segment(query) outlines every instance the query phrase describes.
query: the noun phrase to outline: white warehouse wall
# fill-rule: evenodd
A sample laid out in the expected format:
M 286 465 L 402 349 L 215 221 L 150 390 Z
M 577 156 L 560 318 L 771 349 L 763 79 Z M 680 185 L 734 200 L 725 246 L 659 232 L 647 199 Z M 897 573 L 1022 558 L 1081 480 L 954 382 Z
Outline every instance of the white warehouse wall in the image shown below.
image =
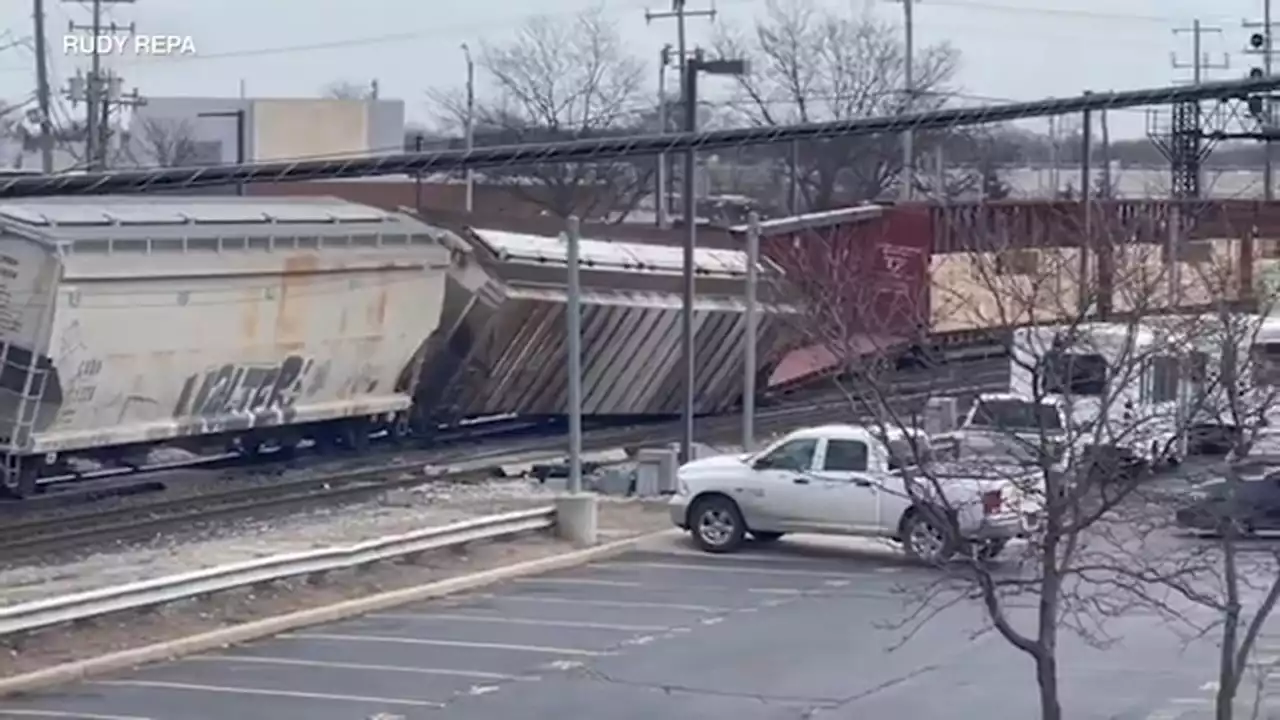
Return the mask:
M 154 123 L 159 127 L 184 127 L 198 146 L 198 165 L 235 162 L 237 150 L 235 117 L 201 117 L 202 113 L 246 112 L 246 158 L 252 161 L 333 154 L 389 152 L 402 147 L 405 128 L 405 106 L 403 100 L 341 100 L 306 98 L 153 97 L 134 111 L 129 148 L 124 161 L 144 165 L 156 165 L 155 154 L 140 129 L 143 123 Z

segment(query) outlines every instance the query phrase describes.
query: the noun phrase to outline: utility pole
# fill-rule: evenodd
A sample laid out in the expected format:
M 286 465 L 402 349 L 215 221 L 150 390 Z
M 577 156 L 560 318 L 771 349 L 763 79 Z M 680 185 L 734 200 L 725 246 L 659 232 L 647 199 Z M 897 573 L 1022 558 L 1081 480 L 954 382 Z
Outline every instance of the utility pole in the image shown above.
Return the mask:
M 1113 180 L 1111 170 L 1111 154 L 1108 113 L 1104 108 L 1100 113 L 1100 134 L 1102 174 L 1099 184 L 1099 193 L 1102 198 L 1108 200 L 1113 198 Z
M 656 220 L 658 228 L 666 230 L 670 227 L 668 191 L 668 160 L 665 153 L 660 153 L 657 157 L 655 184 L 655 198 Z M 668 43 L 662 47 L 659 57 L 658 86 L 658 134 L 666 134 L 668 130 L 666 71 L 672 60 L 673 46 Z
M 85 164 L 88 169 L 103 169 L 106 165 L 110 133 L 109 123 L 111 105 L 123 102 L 127 105 L 129 100 L 119 93 L 120 78 L 103 72 L 100 38 L 118 34 L 133 34 L 136 25 L 121 26 L 114 22 L 103 25 L 103 4 L 132 4 L 135 0 L 91 0 L 91 24 L 85 25 L 69 22 L 68 32 L 89 31 L 92 40 L 91 69 L 81 89 L 74 80 L 69 92 L 75 102 L 83 100 L 86 106 L 86 141 Z M 135 91 L 132 104 L 142 104 Z
M 40 134 L 39 145 L 41 153 L 42 173 L 47 174 L 53 173 L 53 127 L 51 117 L 51 89 L 49 84 L 47 39 L 44 4 L 44 0 L 33 0 L 33 19 L 34 51 L 36 58 L 37 101 L 38 105 Z
M 1203 51 L 1203 37 L 1207 34 L 1221 35 L 1223 29 L 1216 27 L 1209 27 L 1203 26 L 1200 20 L 1196 19 L 1189 28 L 1177 28 L 1172 31 L 1175 36 L 1190 35 L 1192 42 L 1192 59 L 1188 62 L 1180 61 L 1176 52 L 1171 53 L 1171 64 L 1174 69 L 1192 69 L 1192 84 L 1199 85 L 1204 82 L 1208 71 L 1214 69 L 1229 69 L 1229 59 L 1224 55 L 1220 63 L 1214 62 L 1207 53 Z
M 469 152 L 474 149 L 475 105 L 475 65 L 468 44 L 464 42 L 460 45 L 464 53 L 466 65 L 466 76 L 465 91 L 466 95 L 465 122 L 465 149 Z M 469 166 L 465 171 L 465 197 L 464 204 L 465 212 L 469 214 L 474 211 L 474 171 Z
M 675 49 L 674 64 L 679 68 L 680 94 L 681 98 L 687 98 L 689 94 L 686 85 L 689 81 L 687 75 L 689 55 L 688 50 L 686 20 L 690 18 L 706 18 L 713 21 L 718 14 L 714 7 L 706 9 L 689 9 L 685 0 L 672 0 L 671 11 L 651 11 L 646 9 L 645 14 L 646 23 L 651 24 L 654 20 L 676 19 L 677 41 Z M 686 189 L 692 186 L 687 180 L 684 184 Z M 692 223 L 691 218 L 685 217 L 685 223 Z M 685 113 L 687 118 L 688 112 L 686 108 Z M 672 180 L 668 177 L 667 182 Z M 687 202 L 683 205 L 688 206 Z
M 1048 119 L 1049 151 L 1049 177 L 1051 189 L 1050 199 L 1057 200 L 1060 194 L 1059 145 L 1058 126 L 1057 117 L 1051 115 Z
M 905 102 L 904 113 L 913 112 L 916 92 L 914 74 L 914 0 L 901 0 L 903 5 L 904 19 L 904 84 Z M 902 201 L 910 201 L 914 195 L 914 132 L 909 128 L 902 133 L 902 185 L 900 189 Z
M 1092 112 L 1087 109 L 1082 114 L 1082 124 L 1080 168 L 1084 234 L 1079 250 L 1077 287 L 1079 288 L 1079 313 L 1082 318 L 1089 317 L 1092 309 L 1093 291 L 1090 281 L 1090 253 L 1093 243 L 1093 235 L 1091 159 L 1093 150 L 1092 133 L 1093 123 Z
M 1262 56 L 1262 67 L 1253 69 L 1250 74 L 1255 76 L 1261 75 L 1269 78 L 1273 75 L 1275 52 L 1273 33 L 1275 26 L 1272 15 L 1272 0 L 1263 0 L 1263 18 L 1260 23 L 1247 21 L 1243 23 L 1243 28 L 1259 30 L 1251 34 L 1248 47 L 1243 51 L 1247 54 Z M 1273 145 L 1269 136 L 1264 138 L 1264 198 L 1268 201 L 1275 200 L 1274 165 Z M 1269 94 L 1265 99 L 1263 110 L 1264 125 L 1269 129 L 1275 125 L 1273 97 Z

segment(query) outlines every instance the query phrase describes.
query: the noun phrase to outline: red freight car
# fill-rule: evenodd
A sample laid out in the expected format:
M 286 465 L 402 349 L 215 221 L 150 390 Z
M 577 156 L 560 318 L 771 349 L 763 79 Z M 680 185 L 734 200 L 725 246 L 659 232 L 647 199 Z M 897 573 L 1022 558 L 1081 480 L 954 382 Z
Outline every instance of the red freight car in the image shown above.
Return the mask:
M 1087 213 L 1081 203 L 1012 201 L 939 205 L 864 206 L 763 222 L 761 250 L 785 270 L 789 291 L 806 309 L 808 317 L 797 325 L 793 351 L 773 370 L 770 385 L 792 384 L 836 366 L 836 358 L 894 355 L 912 347 L 984 348 L 1001 341 L 1012 325 L 1053 320 L 1054 313 L 1078 305 L 1082 278 L 1086 278 L 1091 314 L 1111 317 L 1132 310 L 1132 288 L 1124 287 L 1136 264 L 1154 262 L 1157 274 L 1170 256 L 1166 253 L 1174 219 L 1184 228 L 1177 262 L 1196 264 L 1215 261 L 1230 267 L 1232 288 L 1192 288 L 1181 293 L 1181 305 L 1162 310 L 1199 311 L 1224 296 L 1248 308 L 1258 264 L 1280 249 L 1280 205 L 1245 201 L 1199 202 L 1173 207 L 1163 201 L 1120 201 L 1091 203 Z M 1046 309 L 1033 304 L 1022 318 L 992 310 L 1006 293 L 1017 293 L 1019 282 L 1033 297 L 1046 296 Z M 984 285 L 973 280 L 983 263 L 1001 277 Z M 1184 283 L 1200 271 L 1183 272 Z
M 785 357 L 770 377 L 770 385 L 786 384 L 835 365 L 836 356 L 879 354 L 908 342 L 908 338 L 929 326 L 930 299 L 931 219 L 926 208 L 894 209 L 871 205 L 768 221 L 761 224 L 761 251 L 783 267 L 788 287 L 809 315 L 796 326 L 796 350 Z

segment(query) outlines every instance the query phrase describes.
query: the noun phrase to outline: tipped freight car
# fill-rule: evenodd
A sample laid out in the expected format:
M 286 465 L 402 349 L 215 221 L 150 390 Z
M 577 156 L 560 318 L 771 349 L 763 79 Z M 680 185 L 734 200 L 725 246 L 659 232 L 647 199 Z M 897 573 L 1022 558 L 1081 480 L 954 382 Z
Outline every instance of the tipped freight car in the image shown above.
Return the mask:
M 0 482 L 9 493 L 30 494 L 42 476 L 62 473 L 74 457 L 129 464 L 130 458 L 161 442 L 197 451 L 256 448 L 308 439 L 324 445 L 361 445 L 375 427 L 406 428 L 411 394 L 395 385 L 418 348 L 439 322 L 450 253 L 433 228 L 411 217 L 329 198 L 128 197 L 56 198 L 0 203 L 0 451 L 4 459 Z
M 513 413 L 527 418 L 564 416 L 568 411 L 567 376 L 564 371 L 567 295 L 567 247 L 560 237 L 459 226 L 457 236 L 467 244 L 450 276 L 440 329 L 425 348 L 416 402 L 427 426 L 472 417 Z M 597 418 L 672 416 L 681 408 L 681 248 L 587 238 L 581 241 L 583 328 L 583 412 Z M 739 250 L 698 248 L 694 255 L 697 294 L 694 307 L 696 370 L 695 412 L 714 413 L 732 409 L 741 399 L 744 356 L 746 254 Z M 758 356 L 762 365 L 774 363 L 784 350 L 782 328 L 792 311 L 768 300 L 779 271 L 766 260 L 760 269 L 763 280 L 757 336 Z
M 762 251 L 782 269 L 790 293 L 811 318 L 792 339 L 793 348 L 771 375 L 774 385 L 800 385 L 841 369 L 841 361 L 857 355 L 868 359 L 916 362 L 1005 352 L 1012 328 L 1073 318 L 1087 301 L 1086 314 L 1097 319 L 1116 318 L 1135 312 L 1198 312 L 1223 299 L 1239 310 L 1250 308 L 1254 285 L 1275 269 L 1280 226 L 1277 206 L 1241 201 L 1196 202 L 1183 207 L 1160 201 L 1094 202 L 1088 218 L 1081 203 L 1011 201 L 938 205 L 864 206 L 763 222 Z M 1170 277 L 1182 281 L 1178 304 L 1167 301 Z M 1179 250 L 1170 252 L 1171 223 L 1181 223 Z

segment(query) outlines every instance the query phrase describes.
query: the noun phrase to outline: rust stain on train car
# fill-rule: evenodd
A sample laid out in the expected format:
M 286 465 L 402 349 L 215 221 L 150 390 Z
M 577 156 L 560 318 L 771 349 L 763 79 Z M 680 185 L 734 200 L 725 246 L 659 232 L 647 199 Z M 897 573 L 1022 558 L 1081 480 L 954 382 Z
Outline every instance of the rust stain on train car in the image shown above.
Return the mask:
M 320 265 L 319 258 L 311 253 L 287 257 L 282 272 L 277 306 L 276 327 L 276 338 L 278 342 L 301 341 L 305 332 L 306 318 L 310 310 L 307 296 L 313 289 L 313 275 Z

